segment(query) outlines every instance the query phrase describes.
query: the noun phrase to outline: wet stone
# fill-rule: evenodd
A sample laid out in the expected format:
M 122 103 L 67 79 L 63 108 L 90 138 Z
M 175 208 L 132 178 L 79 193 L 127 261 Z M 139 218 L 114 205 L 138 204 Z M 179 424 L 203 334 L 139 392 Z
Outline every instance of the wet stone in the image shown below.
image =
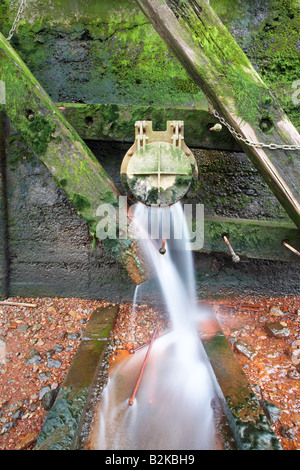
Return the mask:
M 74 333 L 70 333 L 67 335 L 67 339 L 70 340 L 75 341 L 79 339 L 80 338 L 80 334 L 76 332 Z
M 281 338 L 289 336 L 290 332 L 289 328 L 288 328 L 284 326 L 279 322 L 269 322 L 271 323 L 266 323 L 265 326 L 266 333 L 270 336 L 278 338 Z
M 55 353 L 57 353 L 62 352 L 64 348 L 63 347 L 62 345 L 58 344 L 57 344 L 52 348 Z
M 48 386 L 41 388 L 39 394 L 39 399 L 42 399 L 46 393 L 50 391 L 50 387 Z
M 295 369 L 290 369 L 287 373 L 287 377 L 294 380 L 300 380 L 300 364 L 298 364 Z
M 17 330 L 17 331 L 22 332 L 26 332 L 28 330 L 29 326 L 30 325 L 24 324 L 20 324 L 22 325 L 18 325 Z
M 54 403 L 58 393 L 58 389 L 51 389 L 45 393 L 42 399 L 42 403 L 43 407 L 46 411 L 49 411 L 52 407 Z
M 282 311 L 281 311 L 279 307 L 275 306 L 272 306 L 269 311 L 270 316 L 271 315 L 278 316 L 282 316 L 284 315 Z
M 29 354 L 25 360 L 25 363 L 28 364 L 34 365 L 35 364 L 42 362 L 43 360 L 40 354 L 36 349 L 32 349 Z
M 234 349 L 246 356 L 249 360 L 250 359 L 254 358 L 257 354 L 256 350 L 251 346 L 244 342 L 240 340 L 239 340 L 234 343 Z
M 56 352 L 52 349 L 48 350 L 45 352 L 45 354 L 46 358 L 48 359 L 52 357 L 55 353 Z
M 60 360 L 54 359 L 52 357 L 48 359 L 47 364 L 49 368 L 55 368 L 57 369 L 61 367 L 62 366 L 62 362 Z
M 283 437 L 290 440 L 294 440 L 295 438 L 296 431 L 295 428 L 290 427 L 286 425 L 281 425 L 279 429 L 279 432 L 281 435 Z
M 282 413 L 281 409 L 272 403 L 266 400 L 261 400 L 260 404 L 265 414 L 269 421 L 273 424 L 277 422 L 280 418 Z
M 57 338 L 59 341 L 63 341 L 67 336 L 67 332 L 65 331 L 63 331 L 59 333 L 57 337 Z

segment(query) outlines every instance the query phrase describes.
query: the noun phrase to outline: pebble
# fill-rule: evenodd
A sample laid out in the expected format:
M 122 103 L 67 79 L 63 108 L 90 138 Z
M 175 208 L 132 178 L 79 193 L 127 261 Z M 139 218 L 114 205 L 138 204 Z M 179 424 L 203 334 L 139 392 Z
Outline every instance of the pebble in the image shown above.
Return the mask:
M 281 322 L 273 322 L 269 323 L 266 323 L 265 325 L 265 329 L 268 335 L 271 336 L 278 338 L 281 338 L 289 336 L 290 332 L 289 328 L 288 328 L 280 323 Z
M 18 324 L 17 330 L 20 332 L 26 332 L 28 330 L 29 326 L 28 324 L 20 324 L 19 326 Z
M 48 386 L 44 386 L 46 387 L 41 388 L 39 392 L 39 399 L 42 399 L 45 394 L 49 391 L 50 391 L 50 387 Z
M 43 372 L 39 374 L 38 375 L 38 379 L 42 382 L 46 381 L 51 378 L 52 375 L 51 372 L 47 371 L 48 372 Z
M 257 355 L 257 351 L 251 346 L 244 342 L 244 341 L 239 340 L 235 342 L 234 343 L 233 345 L 235 349 L 244 355 L 248 358 L 251 359 Z
M 270 422 L 273 424 L 275 424 L 280 418 L 282 414 L 282 410 L 272 403 L 266 400 L 261 400 L 260 403 L 261 406 Z
M 281 311 L 279 307 L 275 306 L 272 306 L 269 311 L 270 316 L 271 315 L 278 316 L 282 316 L 284 315 L 282 311 Z
M 25 363 L 28 364 L 34 365 L 35 364 L 42 362 L 43 360 L 40 354 L 36 349 L 32 349 L 29 354 L 25 360 Z
M 55 368 L 57 369 L 61 367 L 62 366 L 62 362 L 60 360 L 54 359 L 52 358 L 53 357 L 49 358 L 47 362 L 47 366 L 50 368 Z
M 42 402 L 43 408 L 47 411 L 49 411 L 52 407 L 54 403 L 58 393 L 58 389 L 51 389 L 45 393 L 42 398 Z
M 76 341 L 80 338 L 80 334 L 76 332 L 74 333 L 68 333 L 67 335 L 67 339 L 72 341 Z

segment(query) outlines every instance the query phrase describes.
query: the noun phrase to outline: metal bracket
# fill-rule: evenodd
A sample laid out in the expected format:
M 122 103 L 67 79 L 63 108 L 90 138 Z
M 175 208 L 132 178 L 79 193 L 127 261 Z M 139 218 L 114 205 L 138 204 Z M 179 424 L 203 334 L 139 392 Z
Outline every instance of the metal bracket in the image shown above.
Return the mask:
M 172 139 L 174 148 L 181 148 L 182 142 L 184 139 L 184 131 L 183 133 L 184 122 L 182 121 L 173 121 L 171 124 L 172 129 L 173 127 L 173 132 Z
M 136 130 L 136 134 L 135 139 L 136 137 L 137 150 L 140 150 L 141 148 L 145 149 L 146 142 L 149 138 L 147 135 L 147 121 L 136 121 L 135 126 Z

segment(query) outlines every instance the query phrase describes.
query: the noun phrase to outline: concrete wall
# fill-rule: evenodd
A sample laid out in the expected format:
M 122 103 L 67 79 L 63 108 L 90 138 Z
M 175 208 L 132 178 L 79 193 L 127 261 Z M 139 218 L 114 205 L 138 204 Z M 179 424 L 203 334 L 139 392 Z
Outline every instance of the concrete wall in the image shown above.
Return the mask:
M 49 172 L 35 156 L 26 157 L 26 148 L 23 144 L 24 159 L 14 161 L 14 150 L 18 144 L 14 141 L 11 145 L 7 168 L 9 225 L 10 279 L 10 295 L 33 296 L 61 296 L 111 299 L 115 301 L 132 300 L 135 287 L 124 270 L 106 254 L 100 243 L 94 249 L 88 228 L 69 201 L 61 188 L 58 188 Z M 245 218 L 250 216 L 254 219 L 272 219 L 277 212 L 277 220 L 285 220 L 285 215 L 277 201 L 243 154 L 224 152 L 211 152 L 194 149 L 200 169 L 200 184 L 205 181 L 205 189 L 199 191 L 197 201 L 205 203 L 205 213 Z M 283 263 L 245 259 L 238 265 L 233 264 L 229 255 L 217 253 L 210 255 L 201 252 L 194 254 L 197 271 L 199 295 L 217 295 L 235 290 L 241 293 L 244 288 L 258 290 L 263 286 L 265 291 L 284 294 L 300 292 L 299 283 L 300 265 L 296 263 Z M 123 194 L 119 174 L 120 164 L 129 144 L 124 144 L 90 141 L 89 145 Z M 141 290 L 142 296 L 153 299 L 153 287 L 151 283 Z M 252 192 L 246 200 L 244 194 L 247 190 Z M 219 179 L 224 180 L 222 184 L 218 184 Z M 228 249 L 224 243 L 224 253 Z

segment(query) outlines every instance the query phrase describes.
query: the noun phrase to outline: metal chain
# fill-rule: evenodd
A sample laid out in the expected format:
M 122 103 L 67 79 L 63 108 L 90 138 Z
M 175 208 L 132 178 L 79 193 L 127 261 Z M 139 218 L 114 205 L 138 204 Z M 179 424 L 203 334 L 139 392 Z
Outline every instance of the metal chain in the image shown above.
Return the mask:
M 16 17 L 14 21 L 11 29 L 7 38 L 7 41 L 10 41 L 17 27 L 22 15 L 26 2 L 26 0 L 21 0 L 20 4 Z
M 242 141 L 248 145 L 252 147 L 259 148 L 268 148 L 274 150 L 278 149 L 287 150 L 300 150 L 300 145 L 275 144 L 274 143 L 268 144 L 260 142 L 256 142 L 250 141 L 251 140 L 245 138 L 233 128 L 230 124 L 226 122 L 224 118 L 220 116 L 218 112 L 214 109 L 213 114 L 222 124 L 228 128 L 232 135 L 233 134 L 238 140 Z

